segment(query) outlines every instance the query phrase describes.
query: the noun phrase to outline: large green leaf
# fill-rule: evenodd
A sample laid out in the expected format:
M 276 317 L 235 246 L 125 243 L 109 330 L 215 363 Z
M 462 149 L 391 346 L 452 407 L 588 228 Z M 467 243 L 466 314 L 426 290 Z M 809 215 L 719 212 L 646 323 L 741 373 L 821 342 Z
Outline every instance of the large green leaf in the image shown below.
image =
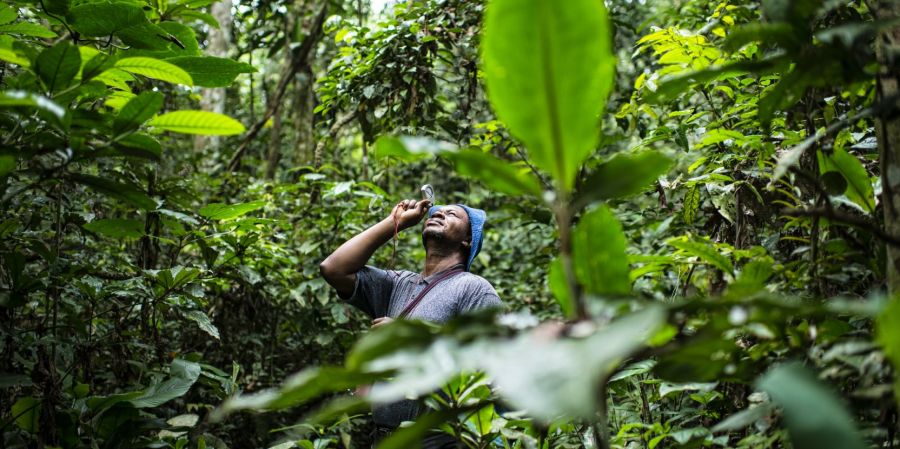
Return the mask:
M 846 182 L 846 189 L 843 193 L 852 201 L 866 211 L 872 213 L 875 209 L 875 195 L 873 186 L 866 169 L 858 159 L 842 148 L 835 147 L 830 154 L 826 154 L 822 151 L 818 152 L 819 166 L 822 173 L 835 171 L 840 173 Z
M 4 3 L 0 3 L 0 25 L 5 24 L 12 22 L 17 19 L 18 15 L 17 11 L 12 7 Z
M 788 429 L 794 449 L 864 449 L 869 447 L 860 436 L 854 423 L 855 419 L 844 407 L 838 397 L 806 368 L 799 364 L 792 363 L 776 367 L 758 380 L 757 387 L 768 393 L 773 400 L 782 407 L 785 423 Z
M 447 153 L 446 157 L 454 162 L 457 172 L 464 176 L 478 179 L 486 185 L 496 191 L 512 195 L 519 195 L 523 194 L 540 197 L 542 190 L 539 180 L 526 168 L 517 168 L 510 163 L 478 150 L 467 150 L 454 153 Z
M 592 202 L 624 197 L 637 193 L 648 188 L 657 178 L 668 170 L 673 161 L 668 157 L 658 152 L 651 151 L 634 154 L 621 154 L 598 166 L 584 184 L 576 200 L 580 204 L 585 205 Z
M 115 63 L 115 68 L 122 70 L 126 72 L 176 84 L 193 85 L 192 79 L 190 75 L 179 67 L 168 62 L 154 58 L 144 57 L 131 57 L 121 59 Z
M 82 3 L 70 8 L 67 17 L 68 24 L 83 36 L 90 37 L 101 37 L 110 35 L 127 28 L 143 24 L 149 24 L 144 12 L 138 3 L 122 1 L 96 1 Z
M 491 0 L 485 14 L 482 53 L 488 96 L 497 115 L 507 126 L 512 134 L 523 141 L 536 166 L 550 172 L 565 190 L 571 189 L 580 165 L 593 151 L 598 140 L 598 117 L 604 109 L 606 99 L 613 85 L 615 60 L 611 46 L 611 32 L 603 0 L 577 0 L 557 1 L 535 0 Z
M 118 134 L 136 129 L 147 120 L 159 111 L 163 104 L 164 97 L 160 92 L 144 91 L 127 102 L 113 122 L 113 129 Z
M 104 235 L 109 237 L 118 238 L 138 238 L 144 235 L 144 223 L 138 220 L 128 219 L 103 219 L 93 221 L 83 226 L 86 230 Z
M 77 47 L 66 41 L 62 41 L 46 49 L 39 54 L 35 62 L 34 69 L 37 74 L 46 87 L 49 92 L 54 92 L 66 88 L 71 82 L 77 74 L 81 66 L 81 57 Z
M 584 213 L 574 230 L 572 239 L 573 261 L 576 276 L 579 282 L 588 292 L 597 294 L 624 295 L 631 292 L 628 261 L 626 253 L 626 240 L 621 225 L 613 213 L 605 206 L 601 206 Z
M 258 200 L 250 202 L 229 205 L 221 203 L 212 203 L 205 206 L 198 211 L 200 215 L 211 220 L 229 220 L 237 218 L 264 207 L 269 203 L 263 200 Z
M 181 359 L 174 359 L 170 367 L 169 378 L 162 382 L 154 385 L 147 389 L 140 397 L 130 400 L 130 403 L 137 408 L 149 408 L 156 407 L 162 404 L 185 394 L 196 381 L 199 377 L 201 373 L 201 366 L 197 363 Z
M 158 129 L 187 134 L 208 135 L 233 135 L 242 133 L 246 130 L 241 123 L 229 116 L 212 112 L 193 110 L 182 110 L 163 114 L 152 119 L 148 124 Z
M 191 76 L 195 85 L 206 87 L 227 87 L 231 85 L 239 74 L 246 73 L 253 73 L 255 70 L 251 65 L 226 58 L 222 58 L 207 56 L 200 57 L 196 56 L 186 56 L 166 59 L 166 61 L 171 63 L 181 68 Z

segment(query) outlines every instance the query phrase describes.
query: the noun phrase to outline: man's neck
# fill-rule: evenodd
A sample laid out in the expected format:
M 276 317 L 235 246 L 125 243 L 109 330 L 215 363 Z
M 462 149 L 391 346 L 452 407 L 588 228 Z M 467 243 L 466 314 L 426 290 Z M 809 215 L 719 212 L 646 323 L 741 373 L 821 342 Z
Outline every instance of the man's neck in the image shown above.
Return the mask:
M 457 250 L 453 250 L 437 246 L 429 246 L 426 247 L 426 257 L 424 270 L 422 274 L 424 278 L 446 270 L 458 265 L 463 265 L 465 262 L 461 253 Z

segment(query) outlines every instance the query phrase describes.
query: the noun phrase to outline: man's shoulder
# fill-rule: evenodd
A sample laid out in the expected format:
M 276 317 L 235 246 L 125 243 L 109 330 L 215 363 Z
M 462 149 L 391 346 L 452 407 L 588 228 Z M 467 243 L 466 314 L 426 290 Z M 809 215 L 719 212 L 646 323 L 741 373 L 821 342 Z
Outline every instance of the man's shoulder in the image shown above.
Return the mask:
M 469 272 L 462 272 L 458 277 L 461 282 L 474 287 L 494 289 L 493 285 L 486 279 L 476 274 Z

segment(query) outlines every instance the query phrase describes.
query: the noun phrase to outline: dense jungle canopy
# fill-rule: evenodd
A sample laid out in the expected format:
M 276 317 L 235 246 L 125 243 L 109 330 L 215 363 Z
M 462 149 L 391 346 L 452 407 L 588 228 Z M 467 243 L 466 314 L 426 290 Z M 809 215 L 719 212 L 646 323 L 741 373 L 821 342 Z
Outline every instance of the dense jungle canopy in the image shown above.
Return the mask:
M 371 448 L 370 404 L 418 396 L 431 409 L 381 442 L 380 448 L 408 448 L 431 428 L 452 434 L 468 448 L 755 448 L 842 449 L 896 447 L 900 390 L 900 37 L 900 2 L 888 0 L 388 0 L 3 0 L 0 14 L 0 448 Z M 319 263 L 347 239 L 386 217 L 398 201 L 416 197 L 427 182 L 441 203 L 465 202 L 488 211 L 485 244 L 471 270 L 493 283 L 506 308 L 463 316 L 444 326 L 404 319 L 371 331 L 369 318 L 340 299 L 319 274 Z M 374 255 L 371 264 L 419 271 L 425 256 L 419 229 L 400 232 Z M 392 382 L 376 396 L 351 395 L 353 389 L 382 378 Z

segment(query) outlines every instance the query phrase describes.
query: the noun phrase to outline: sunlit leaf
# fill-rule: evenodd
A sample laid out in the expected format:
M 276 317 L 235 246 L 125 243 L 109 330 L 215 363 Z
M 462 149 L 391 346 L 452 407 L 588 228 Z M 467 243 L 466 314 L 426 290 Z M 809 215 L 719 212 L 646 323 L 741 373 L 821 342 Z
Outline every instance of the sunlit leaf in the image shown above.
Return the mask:
M 147 124 L 158 129 L 186 134 L 209 135 L 233 135 L 242 133 L 246 130 L 240 122 L 226 115 L 212 112 L 195 110 L 181 110 L 160 115 L 150 120 Z
M 158 59 L 146 57 L 131 57 L 118 60 L 113 67 L 132 74 L 140 75 L 176 84 L 181 84 L 190 86 L 194 84 L 191 77 L 186 71 L 171 63 Z
M 571 189 L 577 172 L 584 160 L 594 151 L 598 138 L 598 117 L 605 108 L 606 98 L 613 86 L 615 58 L 612 53 L 611 30 L 603 2 L 599 0 L 575 0 L 550 2 L 541 0 L 491 0 L 486 7 L 481 51 L 488 96 L 497 115 L 507 126 L 512 134 L 522 141 L 535 165 L 551 173 L 563 189 Z
M 605 206 L 600 206 L 583 214 L 574 230 L 572 238 L 573 262 L 576 276 L 587 292 L 603 295 L 625 295 L 631 291 L 628 260 L 626 253 L 626 240 L 620 223 L 613 213 Z
M 0 34 L 11 34 L 34 37 L 52 39 L 58 37 L 56 33 L 45 27 L 37 24 L 26 22 L 18 22 L 2 25 L 0 25 Z
M 18 16 L 16 9 L 4 3 L 0 3 L 0 25 L 9 23 L 14 21 Z

